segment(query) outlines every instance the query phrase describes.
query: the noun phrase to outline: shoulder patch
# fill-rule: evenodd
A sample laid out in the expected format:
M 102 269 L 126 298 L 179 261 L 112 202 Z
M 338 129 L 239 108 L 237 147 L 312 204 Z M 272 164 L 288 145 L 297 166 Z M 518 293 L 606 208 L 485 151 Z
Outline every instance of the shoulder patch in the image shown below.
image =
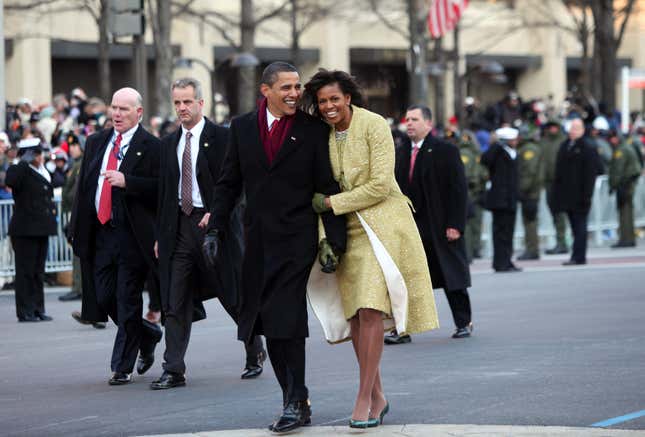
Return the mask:
M 464 165 L 469 163 L 470 158 L 469 157 L 465 155 L 461 155 L 461 158 L 462 162 Z
M 530 150 L 523 152 L 523 159 L 526 160 L 530 160 L 534 158 L 535 156 L 535 152 L 531 150 Z
M 614 159 L 619 159 L 623 156 L 623 152 L 620 150 L 616 150 L 613 155 Z

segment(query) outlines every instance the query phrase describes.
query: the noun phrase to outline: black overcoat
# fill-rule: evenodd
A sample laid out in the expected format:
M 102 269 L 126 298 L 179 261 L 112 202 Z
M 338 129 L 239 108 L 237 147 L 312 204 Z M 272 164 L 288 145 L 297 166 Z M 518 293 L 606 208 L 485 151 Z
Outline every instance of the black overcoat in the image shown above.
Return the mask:
M 134 237 L 133 241 L 124 241 L 119 243 L 134 245 L 140 252 L 142 258 L 153 268 L 154 264 L 153 248 L 155 239 L 155 222 L 157 199 L 160 141 L 139 125 L 134 135 L 118 171 L 125 174 L 126 188 L 112 187 L 113 211 L 120 210 L 120 219 L 127 223 Z M 83 287 L 82 318 L 89 321 L 107 321 L 107 314 L 99 308 L 96 298 L 93 275 L 96 230 L 99 225 L 95 203 L 95 197 L 102 160 L 113 134 L 113 128 L 95 133 L 87 139 L 84 157 L 79 176 L 79 183 L 72 214 L 71 225 L 74 252 L 81 260 Z
M 323 122 L 300 111 L 296 113 L 291 130 L 270 166 L 260 138 L 257 110 L 232 120 L 228 148 L 221 175 L 216 185 L 210 226 L 225 232 L 234 205 L 244 188 L 246 207 L 243 222 L 245 238 L 245 249 L 242 267 L 242 286 L 238 335 L 239 340 L 247 341 L 254 334 L 262 334 L 270 338 L 302 338 L 308 336 L 306 287 L 310 272 L 317 255 L 318 229 L 318 217 L 312 209 L 311 200 L 315 192 L 331 195 L 341 191 L 334 180 L 329 157 L 328 128 Z M 332 212 L 322 214 L 327 237 L 334 246 L 344 251 L 346 242 L 346 220 L 344 216 L 334 216 Z
M 161 304 L 164 310 L 168 308 L 171 265 L 171 256 L 175 247 L 179 221 L 180 207 L 178 202 L 180 171 L 177 149 L 182 136 L 182 128 L 161 139 L 159 190 L 157 221 L 159 252 L 159 271 Z M 205 277 L 200 277 L 196 282 L 197 287 L 192 296 L 201 301 L 216 297 L 223 301 L 230 308 L 236 308 L 239 291 L 239 278 L 241 273 L 242 237 L 241 220 L 237 214 L 232 214 L 230 225 L 224 234 L 233 236 L 224 240 L 222 256 L 218 257 L 216 267 Z M 214 124 L 210 120 L 206 119 L 199 141 L 199 150 L 196 165 L 196 176 L 205 209 L 211 210 L 213 206 L 214 187 L 221 170 L 228 140 L 228 129 Z
M 30 237 L 56 235 L 57 231 L 57 211 L 53 199 L 53 188 L 50 182 L 30 167 L 28 163 L 23 161 L 15 165 L 11 165 L 7 170 L 5 182 L 7 186 L 11 187 L 14 201 L 14 207 L 8 230 L 9 235 L 17 237 Z
M 443 288 L 447 291 L 464 289 L 470 287 L 471 281 L 465 243 L 463 236 L 466 222 L 467 206 L 467 184 L 464 168 L 457 147 L 428 135 L 425 139 L 416 158 L 414 172 L 410 183 L 409 178 L 411 150 L 412 145 L 409 141 L 396 149 L 396 158 L 395 175 L 402 192 L 409 197 L 415 210 L 414 215 L 428 260 L 429 268 L 434 288 Z M 457 241 L 449 242 L 446 236 L 446 228 L 456 228 L 462 235 Z
M 489 171 L 491 186 L 485 196 L 484 207 L 489 210 L 506 211 L 516 211 L 519 197 L 519 186 L 518 165 L 517 158 L 513 160 L 500 143 L 494 143 L 481 157 L 481 163 L 487 167 Z
M 555 210 L 559 212 L 588 212 L 590 208 L 595 185 L 595 181 L 600 169 L 600 160 L 596 148 L 590 145 L 584 137 L 574 141 L 570 148 L 568 139 L 561 144 L 557 154 L 555 176 L 553 188 Z

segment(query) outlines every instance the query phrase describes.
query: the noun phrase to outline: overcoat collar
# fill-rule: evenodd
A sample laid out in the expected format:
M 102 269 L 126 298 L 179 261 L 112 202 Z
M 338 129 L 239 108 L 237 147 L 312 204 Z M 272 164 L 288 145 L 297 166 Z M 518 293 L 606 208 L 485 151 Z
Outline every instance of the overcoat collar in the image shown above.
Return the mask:
M 271 165 L 270 166 L 260 138 L 258 122 L 258 111 L 256 110 L 249 114 L 247 132 L 251 136 L 250 141 L 253 145 L 252 152 L 256 157 L 264 168 L 268 171 L 276 167 L 290 154 L 297 149 L 304 139 L 305 135 L 304 116 L 302 112 L 298 110 L 296 113 L 291 132 L 286 137 Z

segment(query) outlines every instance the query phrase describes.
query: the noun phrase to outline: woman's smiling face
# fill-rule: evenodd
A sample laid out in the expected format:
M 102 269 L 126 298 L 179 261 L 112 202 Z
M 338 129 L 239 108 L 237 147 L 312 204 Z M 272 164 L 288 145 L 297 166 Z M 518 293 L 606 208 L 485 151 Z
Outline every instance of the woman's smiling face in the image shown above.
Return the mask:
M 351 112 L 350 108 L 351 98 L 349 94 L 344 94 L 337 83 L 332 83 L 319 89 L 317 93 L 317 103 L 319 112 L 325 121 L 330 124 L 335 126 L 348 124 L 351 118 Z

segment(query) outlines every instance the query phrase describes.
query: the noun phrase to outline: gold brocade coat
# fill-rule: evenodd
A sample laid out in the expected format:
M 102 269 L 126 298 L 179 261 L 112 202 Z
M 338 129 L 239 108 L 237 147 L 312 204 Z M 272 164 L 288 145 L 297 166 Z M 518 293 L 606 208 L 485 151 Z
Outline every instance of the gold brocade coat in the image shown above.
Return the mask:
M 344 147 L 340 151 L 336 141 L 335 128 L 330 131 L 330 157 L 334 177 L 339 183 L 343 192 L 330 197 L 331 206 L 335 215 L 348 214 L 348 224 L 358 219 L 357 212 L 376 235 L 400 272 L 407 288 L 408 309 L 405 333 L 416 333 L 438 328 L 439 325 L 430 276 L 423 246 L 407 198 L 402 194 L 394 176 L 395 154 L 393 139 L 387 121 L 379 115 L 352 105 L 353 114 Z M 351 231 L 348 236 L 347 252 L 343 257 L 337 273 L 338 284 L 341 290 L 350 286 L 354 293 L 368 293 L 373 286 L 374 278 L 384 278 L 378 264 L 373 264 L 373 271 L 365 271 L 365 263 L 360 267 L 353 268 L 355 264 L 347 261 L 364 257 L 366 253 L 372 255 L 370 244 L 352 244 Z M 391 308 L 386 313 L 392 316 Z

